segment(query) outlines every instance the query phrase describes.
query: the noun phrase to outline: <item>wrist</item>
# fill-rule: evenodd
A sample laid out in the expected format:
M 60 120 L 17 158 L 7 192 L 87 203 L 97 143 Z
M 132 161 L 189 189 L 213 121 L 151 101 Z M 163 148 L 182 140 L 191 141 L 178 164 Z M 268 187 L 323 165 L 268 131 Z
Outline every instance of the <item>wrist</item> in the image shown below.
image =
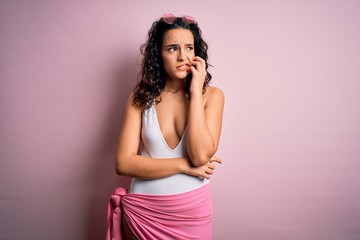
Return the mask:
M 202 86 L 190 86 L 190 94 L 192 95 L 196 95 L 194 94 L 198 95 L 202 95 L 203 91 L 203 90 Z
M 188 174 L 189 172 L 189 160 L 185 158 L 182 158 L 178 166 L 179 172 L 184 174 Z
M 195 99 L 201 99 L 202 101 L 203 95 L 202 90 L 200 91 L 190 91 L 191 98 L 193 99 L 197 98 Z

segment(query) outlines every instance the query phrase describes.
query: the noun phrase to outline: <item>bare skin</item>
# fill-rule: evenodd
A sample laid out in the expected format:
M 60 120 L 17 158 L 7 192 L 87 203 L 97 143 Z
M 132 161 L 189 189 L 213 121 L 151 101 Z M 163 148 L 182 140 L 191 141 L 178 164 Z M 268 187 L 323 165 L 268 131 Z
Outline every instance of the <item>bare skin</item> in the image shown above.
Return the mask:
M 163 124 L 162 132 L 168 143 L 175 147 L 177 142 L 178 144 L 187 123 L 187 150 L 193 166 L 202 166 L 208 162 L 214 155 L 217 150 L 221 131 L 224 96 L 220 89 L 212 87 L 207 87 L 205 95 L 202 88 L 206 75 L 206 65 L 204 60 L 194 55 L 194 43 L 193 36 L 190 30 L 182 29 L 174 29 L 167 32 L 164 37 L 162 52 L 162 57 L 164 64 L 164 68 L 167 74 L 167 79 L 164 91 L 161 95 L 162 98 L 168 100 L 158 103 L 157 108 L 159 122 Z M 190 87 L 191 101 L 189 102 L 185 96 L 183 91 L 185 82 L 184 79 L 190 71 L 192 74 L 192 79 Z
M 207 87 L 206 92 L 202 95 L 202 87 L 206 76 L 205 61 L 194 55 L 194 40 L 191 31 L 179 28 L 170 30 L 165 34 L 161 52 L 164 69 L 166 73 L 166 85 L 161 95 L 162 101 L 156 105 L 156 109 L 159 125 L 163 136 L 170 149 L 174 149 L 178 144 L 187 126 L 186 145 L 189 157 L 165 159 L 147 158 L 137 154 L 140 141 L 142 110 L 133 105 L 133 93 L 129 96 L 121 132 L 119 138 L 116 162 L 116 172 L 121 175 L 146 179 L 156 179 L 182 173 L 198 177 L 209 179 L 214 172 L 215 168 L 214 162 L 221 163 L 221 159 L 214 155 L 218 147 L 221 130 L 224 101 L 224 96 L 221 90 L 215 87 Z M 189 72 L 193 73 L 190 87 L 191 101 L 187 99 L 184 89 L 185 79 Z M 124 230 L 129 230 L 127 225 Z

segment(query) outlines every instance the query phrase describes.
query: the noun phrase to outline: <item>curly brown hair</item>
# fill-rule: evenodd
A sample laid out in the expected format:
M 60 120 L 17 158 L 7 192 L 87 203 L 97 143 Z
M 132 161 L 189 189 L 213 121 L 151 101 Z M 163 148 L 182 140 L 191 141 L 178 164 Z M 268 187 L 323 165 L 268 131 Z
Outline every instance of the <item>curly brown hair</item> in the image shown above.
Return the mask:
M 161 55 L 161 49 L 163 42 L 163 38 L 166 32 L 171 29 L 181 28 L 190 30 L 194 37 L 194 44 L 195 56 L 198 56 L 205 60 L 207 73 L 203 87 L 203 93 L 205 93 L 206 86 L 208 85 L 212 77 L 208 71 L 208 67 L 211 66 L 208 62 L 208 44 L 202 39 L 202 32 L 197 23 L 185 23 L 179 16 L 172 25 L 165 22 L 161 18 L 153 23 L 151 28 L 148 33 L 148 41 L 140 47 L 140 51 L 143 56 L 141 68 L 141 71 L 139 72 L 137 85 L 135 86 L 133 103 L 140 108 L 146 109 L 150 107 L 153 102 L 162 92 L 165 86 L 165 75 Z M 185 91 L 189 99 L 191 98 L 190 91 L 191 73 L 189 73 L 186 79 L 185 87 Z M 157 101 L 160 102 L 161 98 Z

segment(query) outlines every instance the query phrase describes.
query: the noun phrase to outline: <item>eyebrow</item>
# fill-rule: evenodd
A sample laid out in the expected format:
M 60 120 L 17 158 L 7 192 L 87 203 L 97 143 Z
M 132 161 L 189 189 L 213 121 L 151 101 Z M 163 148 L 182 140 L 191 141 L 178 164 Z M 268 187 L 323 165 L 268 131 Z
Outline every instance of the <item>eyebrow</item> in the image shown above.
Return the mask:
M 170 44 L 165 46 L 166 48 L 171 47 L 176 47 L 180 45 L 181 44 Z M 190 43 L 184 45 L 187 47 L 190 46 L 194 46 L 194 44 L 188 44 Z

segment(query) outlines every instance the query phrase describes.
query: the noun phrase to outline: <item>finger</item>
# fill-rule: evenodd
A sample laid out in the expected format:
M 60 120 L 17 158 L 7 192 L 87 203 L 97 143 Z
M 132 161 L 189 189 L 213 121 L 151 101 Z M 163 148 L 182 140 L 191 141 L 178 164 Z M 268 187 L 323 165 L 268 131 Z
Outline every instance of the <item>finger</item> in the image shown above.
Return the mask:
M 204 173 L 203 177 L 207 179 L 210 179 L 210 175 L 209 175 L 206 173 Z
M 222 160 L 219 158 L 215 156 L 211 158 L 210 161 L 211 162 L 216 162 L 220 164 L 222 163 Z
M 194 55 L 193 60 L 201 62 L 203 64 L 205 64 L 205 60 L 202 58 L 198 56 L 195 56 Z
M 215 169 L 215 165 L 210 162 L 209 161 L 208 168 L 209 168 L 213 170 Z
M 213 170 L 209 168 L 210 169 L 208 169 L 204 172 L 207 173 L 209 175 L 213 174 L 214 172 L 214 170 Z
M 199 62 L 204 70 L 206 69 L 206 64 L 205 60 L 198 56 L 195 56 L 193 59 L 193 61 Z
M 222 163 L 222 159 L 220 157 L 216 156 L 214 156 L 216 160 L 220 163 Z
M 202 70 L 202 66 L 201 62 L 197 61 L 193 61 L 192 64 L 192 66 L 196 66 L 195 67 L 198 72 L 201 68 Z
M 189 66 L 193 66 L 195 63 L 193 57 L 187 57 L 187 58 L 189 62 Z

